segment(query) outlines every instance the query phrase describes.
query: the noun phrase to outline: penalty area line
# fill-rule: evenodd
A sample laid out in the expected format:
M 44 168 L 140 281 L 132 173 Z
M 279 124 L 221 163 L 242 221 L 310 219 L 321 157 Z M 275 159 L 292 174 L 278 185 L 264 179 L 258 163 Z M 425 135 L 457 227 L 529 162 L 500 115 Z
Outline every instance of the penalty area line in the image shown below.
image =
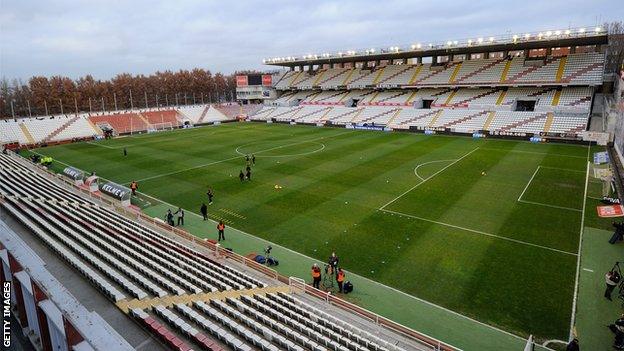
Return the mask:
M 380 211 L 407 217 L 440 225 L 469 232 L 502 240 L 513 242 L 515 243 L 547 250 L 573 256 L 577 256 L 577 254 L 572 252 L 532 243 L 520 240 L 489 233 L 482 231 L 459 226 L 429 219 L 417 216 L 385 209 L 380 209 Z

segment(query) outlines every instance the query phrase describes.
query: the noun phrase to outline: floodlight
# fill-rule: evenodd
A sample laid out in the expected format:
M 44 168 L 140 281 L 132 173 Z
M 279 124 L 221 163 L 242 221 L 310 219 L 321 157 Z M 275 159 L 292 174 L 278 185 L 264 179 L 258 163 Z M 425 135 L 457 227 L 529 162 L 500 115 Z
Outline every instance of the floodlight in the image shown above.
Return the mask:
M 481 37 L 480 37 L 477 39 L 478 43 L 482 43 L 484 39 Z
M 584 28 L 580 28 L 579 31 L 579 33 L 585 33 L 586 29 Z
M 600 31 L 602 30 L 601 27 L 596 27 L 595 30 L 596 33 L 602 32 Z

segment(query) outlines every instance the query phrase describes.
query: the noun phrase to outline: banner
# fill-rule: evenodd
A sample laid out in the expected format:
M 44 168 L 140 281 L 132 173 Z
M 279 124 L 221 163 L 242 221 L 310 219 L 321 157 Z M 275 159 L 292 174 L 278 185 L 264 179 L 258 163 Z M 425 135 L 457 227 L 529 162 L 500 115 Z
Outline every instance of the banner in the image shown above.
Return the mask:
M 606 151 L 604 152 L 600 152 L 594 153 L 593 158 L 593 163 L 596 164 L 600 164 L 609 163 L 609 156 L 607 152 Z
M 621 205 L 611 205 L 607 206 L 598 206 L 597 208 L 598 216 L 601 217 L 608 217 L 606 218 L 615 217 L 620 217 L 624 216 L 624 207 Z
M 239 87 L 243 87 L 248 86 L 248 77 L 245 75 L 237 75 L 236 78 L 236 86 Z
M 100 186 L 100 191 L 105 194 L 122 201 L 130 199 L 131 190 L 126 187 L 112 182 L 108 182 Z
M 81 170 L 71 167 L 66 167 L 63 171 L 63 175 L 64 175 L 73 180 L 83 180 L 84 178 L 84 174 Z
M 272 86 L 272 75 L 262 75 L 262 85 L 265 86 Z

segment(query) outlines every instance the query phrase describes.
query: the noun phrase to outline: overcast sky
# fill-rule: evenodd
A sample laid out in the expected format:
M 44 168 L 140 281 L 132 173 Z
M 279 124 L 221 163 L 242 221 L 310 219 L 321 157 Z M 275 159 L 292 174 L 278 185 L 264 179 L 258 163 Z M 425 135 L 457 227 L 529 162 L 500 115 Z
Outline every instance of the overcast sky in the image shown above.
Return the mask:
M 198 67 L 226 73 L 244 69 L 267 69 L 261 64 L 263 57 L 270 57 L 408 44 L 418 42 L 443 41 L 482 36 L 595 25 L 600 22 L 624 19 L 624 0 L 532 0 L 510 1 L 442 0 L 412 1 L 396 0 L 350 1 L 315 1 L 171 0 L 165 1 L 149 0 L 0 0 L 0 75 L 9 78 L 27 78 L 33 75 L 67 75 L 74 78 L 86 74 L 105 79 L 122 72 L 149 73 L 159 70 L 174 70 Z

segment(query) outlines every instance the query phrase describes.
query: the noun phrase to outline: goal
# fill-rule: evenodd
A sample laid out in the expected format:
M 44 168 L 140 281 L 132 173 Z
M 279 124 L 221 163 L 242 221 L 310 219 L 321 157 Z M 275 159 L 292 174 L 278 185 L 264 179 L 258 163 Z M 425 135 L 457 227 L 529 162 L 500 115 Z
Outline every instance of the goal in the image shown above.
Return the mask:
M 156 132 L 161 131 L 173 130 L 174 128 L 173 124 L 170 122 L 165 122 L 163 123 L 156 123 L 148 125 L 147 130 L 148 133 Z

